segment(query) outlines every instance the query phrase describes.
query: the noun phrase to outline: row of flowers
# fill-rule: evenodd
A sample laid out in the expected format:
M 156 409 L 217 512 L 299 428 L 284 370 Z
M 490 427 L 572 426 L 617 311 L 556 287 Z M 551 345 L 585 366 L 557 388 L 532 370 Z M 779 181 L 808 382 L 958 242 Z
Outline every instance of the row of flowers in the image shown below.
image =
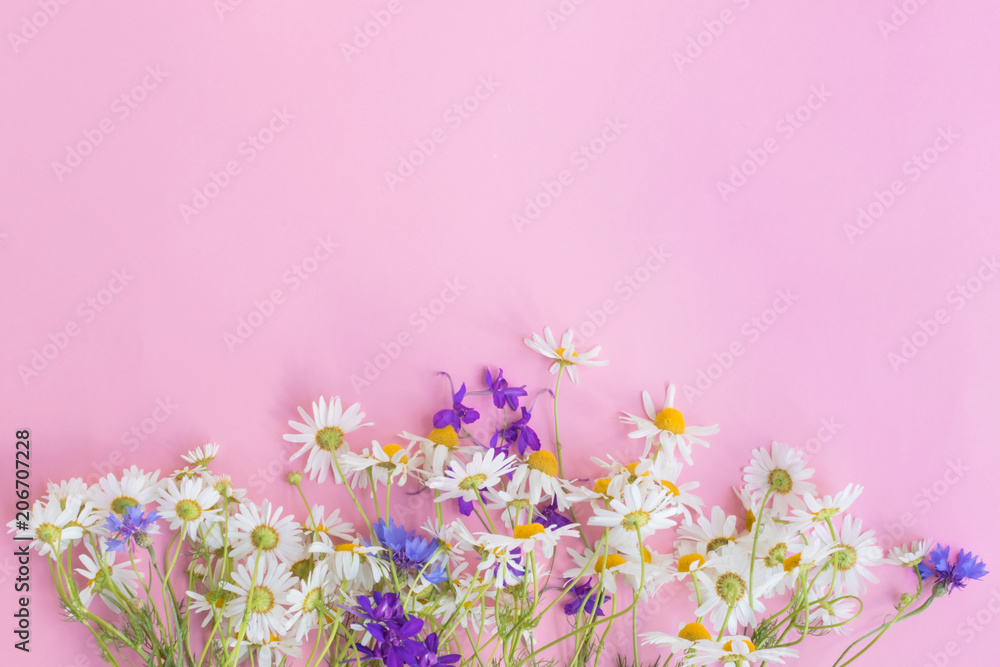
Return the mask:
M 737 517 L 717 505 L 705 510 L 696 482 L 683 479 L 695 445 L 704 446 L 719 427 L 687 425 L 670 385 L 658 410 L 648 392 L 642 392 L 643 413 L 620 416 L 641 448 L 634 459 L 593 458 L 597 475 L 588 480 L 569 478 L 564 467 L 557 408 L 563 377 L 577 385 L 579 368 L 604 366 L 597 349 L 577 351 L 569 332 L 558 342 L 547 328 L 524 343 L 550 360 L 556 384 L 531 396 L 526 386 L 511 385 L 501 369 L 488 369 L 480 390 L 451 386 L 449 405 L 433 415 L 426 437 L 403 431 L 393 443 L 354 448 L 348 442 L 370 425 L 359 405 L 321 398 L 291 422 L 292 460 L 304 460 L 303 470 L 288 475 L 303 503 L 299 519 L 266 501 L 257 503 L 213 467 L 217 445 L 201 446 L 183 456 L 186 465 L 164 477 L 134 466 L 88 487 L 80 477 L 49 486 L 46 496 L 34 503 L 29 527 L 19 535 L 51 561 L 55 590 L 67 615 L 91 629 L 106 660 L 117 665 L 136 655 L 148 665 L 273 665 L 366 664 L 396 666 L 527 664 L 597 665 L 610 659 L 609 630 L 617 619 L 631 624 L 631 647 L 614 646 L 620 662 L 639 664 L 640 643 L 666 650 L 664 665 L 756 664 L 794 659 L 805 637 L 840 632 L 862 616 L 866 582 L 875 582 L 874 568 L 888 564 L 914 570 L 914 591 L 902 595 L 884 622 L 849 645 L 833 666 L 849 665 L 894 625 L 927 609 L 934 600 L 988 573 L 978 557 L 921 541 L 884 551 L 849 511 L 863 491 L 854 483 L 831 495 L 820 495 L 801 451 L 779 443 L 753 451 L 736 495 L 743 508 Z M 691 601 L 689 616 L 670 631 L 639 632 L 638 609 L 665 586 L 682 587 Z M 344 488 L 357 511 L 353 523 L 338 509 L 310 501 L 302 478 L 313 480 L 308 493 L 321 494 L 328 480 Z M 394 520 L 394 501 L 426 498 L 427 521 L 417 529 Z M 531 423 L 540 402 L 551 402 L 552 434 L 541 437 Z M 554 609 L 564 616 L 547 640 L 535 631 Z

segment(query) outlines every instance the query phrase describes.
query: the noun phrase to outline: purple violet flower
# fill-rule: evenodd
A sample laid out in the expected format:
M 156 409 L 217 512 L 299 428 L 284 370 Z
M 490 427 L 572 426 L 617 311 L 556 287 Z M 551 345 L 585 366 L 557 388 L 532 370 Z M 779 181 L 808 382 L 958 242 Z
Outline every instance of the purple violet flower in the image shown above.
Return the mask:
M 137 543 L 149 540 L 148 530 L 161 516 L 155 511 L 143 514 L 141 507 L 137 506 L 127 507 L 124 517 L 120 518 L 112 512 L 107 519 L 105 526 L 108 531 L 117 536 L 107 539 L 106 552 L 117 551 L 123 551 L 127 548 L 131 551 L 133 541 Z M 148 545 L 139 543 L 140 547 L 144 548 Z
M 528 449 L 537 451 L 542 447 L 537 434 L 528 424 L 532 416 L 530 411 L 523 407 L 521 407 L 522 414 L 521 418 L 503 428 L 498 428 L 491 438 L 490 447 L 508 453 L 509 446 L 516 444 L 520 455 L 523 456 Z M 502 443 L 497 444 L 502 439 Z
M 470 424 L 479 419 L 480 415 L 478 411 L 463 405 L 462 402 L 466 393 L 466 385 L 463 383 L 458 391 L 453 393 L 453 407 L 450 409 L 445 409 L 436 413 L 433 418 L 433 423 L 435 428 L 443 428 L 448 425 L 452 426 L 456 433 L 461 433 L 461 423 Z
M 919 565 L 919 570 L 922 580 L 926 580 L 931 577 L 935 577 L 935 587 L 949 594 L 956 588 L 961 589 L 965 587 L 967 580 L 979 580 L 989 572 L 985 570 L 985 565 L 978 556 L 974 555 L 961 549 L 954 564 L 949 564 L 950 546 L 944 547 L 939 544 L 928 556 L 928 560 Z
M 503 376 L 503 370 L 499 368 L 497 376 L 493 378 L 489 369 L 487 367 L 486 374 L 486 384 L 492 394 L 493 402 L 496 408 L 503 408 L 505 404 L 515 411 L 518 407 L 518 399 L 527 395 L 526 385 L 522 385 L 521 387 L 509 388 L 508 382 Z

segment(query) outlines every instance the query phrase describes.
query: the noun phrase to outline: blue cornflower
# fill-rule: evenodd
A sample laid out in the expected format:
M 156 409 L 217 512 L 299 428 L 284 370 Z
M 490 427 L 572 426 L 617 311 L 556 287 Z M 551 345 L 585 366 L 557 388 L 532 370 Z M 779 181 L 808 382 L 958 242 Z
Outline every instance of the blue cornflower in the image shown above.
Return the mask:
M 551 501 L 547 506 L 538 511 L 540 515 L 533 522 L 541 525 L 544 527 L 561 528 L 570 525 L 574 523 L 571 519 L 563 515 L 558 512 L 558 505 Z
M 497 376 L 493 378 L 489 369 L 487 367 L 486 374 L 486 384 L 492 395 L 494 405 L 498 408 L 503 408 L 505 404 L 515 411 L 518 407 L 518 398 L 528 395 L 524 384 L 521 387 L 509 388 L 508 382 L 503 376 L 503 370 L 499 368 Z
M 920 579 L 925 580 L 933 576 L 936 581 L 936 588 L 949 594 L 955 588 L 961 589 L 965 587 L 967 580 L 979 580 L 988 573 L 982 560 L 970 552 L 960 551 L 954 564 L 949 564 L 950 546 L 944 547 L 939 544 L 928 556 L 928 560 L 919 565 Z
M 519 454 L 523 456 L 528 449 L 539 451 L 541 444 L 536 432 L 528 424 L 532 415 L 530 411 L 523 407 L 521 407 L 522 414 L 521 418 L 503 428 L 498 428 L 490 440 L 491 448 L 507 452 L 509 445 L 517 444 Z M 498 444 L 499 438 L 503 438 L 503 443 Z
M 423 627 L 424 622 L 421 618 L 407 616 L 397 594 L 373 591 L 371 599 L 365 596 L 358 597 L 358 607 L 350 610 L 357 616 L 370 622 L 364 624 L 374 643 L 370 648 L 359 643 L 354 646 L 358 652 L 370 659 L 379 659 L 388 667 L 402 667 L 406 665 L 416 665 L 419 658 L 426 653 L 427 649 L 424 643 L 415 638 Z
M 424 641 L 424 653 L 420 654 L 415 664 L 415 667 L 433 667 L 439 665 L 448 665 L 456 663 L 460 660 L 461 656 L 458 654 L 438 655 L 439 645 L 439 640 L 436 633 L 429 633 Z
M 564 613 L 569 616 L 574 616 L 583 608 L 586 614 L 590 615 L 594 615 L 597 596 L 590 579 L 580 582 L 569 591 L 576 598 L 564 604 Z M 610 596 L 603 596 L 603 598 L 596 608 L 596 616 L 603 616 L 604 612 L 599 606 L 610 600 Z
M 429 540 L 417 537 L 415 531 L 407 531 L 403 526 L 394 524 L 391 518 L 381 519 L 372 528 L 380 544 L 390 550 L 392 560 L 398 571 L 402 572 L 411 571 L 416 573 L 423 570 L 423 578 L 432 583 L 439 583 L 447 579 L 447 574 L 443 566 L 439 565 L 423 568 L 427 563 L 433 560 L 438 553 L 440 544 L 437 539 Z
M 131 543 L 134 539 L 141 547 L 145 548 L 149 545 L 140 542 L 148 542 L 148 529 L 161 517 L 155 510 L 144 515 L 140 506 L 132 506 L 127 508 L 124 517 L 120 519 L 113 511 L 106 521 L 105 527 L 112 534 L 117 535 L 107 540 L 106 551 L 123 551 L 127 546 L 131 552 Z

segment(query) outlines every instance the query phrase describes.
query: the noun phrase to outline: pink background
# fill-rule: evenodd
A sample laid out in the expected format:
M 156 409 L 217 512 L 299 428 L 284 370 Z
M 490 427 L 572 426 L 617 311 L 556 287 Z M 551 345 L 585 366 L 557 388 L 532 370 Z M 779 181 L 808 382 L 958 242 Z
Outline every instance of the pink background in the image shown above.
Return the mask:
M 2 436 L 8 447 L 0 472 L 11 481 L 15 428 L 32 429 L 34 485 L 131 463 L 172 470 L 188 447 L 214 440 L 223 446 L 219 465 L 252 491 L 301 512 L 281 477 L 289 467 L 283 435 L 297 406 L 331 393 L 360 401 L 377 426 L 363 435 L 386 441 L 402 430 L 423 431 L 447 394 L 437 369 L 478 384 L 483 364 L 501 365 L 515 382 L 550 387 L 544 364 L 520 340 L 545 326 L 577 329 L 612 365 L 581 372 L 581 385 L 565 394 L 565 440 L 576 450 L 568 469 L 581 478 L 594 472 L 583 454 L 635 454 L 615 413 L 639 410 L 643 388 L 660 400 L 667 381 L 680 385 L 678 404 L 692 423 L 721 423 L 723 429 L 687 472 L 710 502 L 735 510 L 729 493 L 752 449 L 776 439 L 808 449 L 820 489 L 831 494 L 853 480 L 868 488 L 855 510 L 888 543 L 921 536 L 977 550 L 994 571 L 1000 563 L 996 533 L 1000 280 L 992 279 L 1000 241 L 997 223 L 999 8 L 990 2 L 580 2 L 243 2 L 220 14 L 211 3 L 68 3 L 10 0 L 0 9 L 3 161 L 0 231 Z M 993 665 L 997 656 L 986 632 L 973 630 L 964 619 L 994 620 L 1000 592 L 992 575 L 896 629 L 860 663 Z M 43 559 L 33 560 L 33 665 L 98 664 L 81 629 L 58 621 Z M 0 555 L 4 655 L 11 655 L 14 559 Z M 911 581 L 885 568 L 867 619 L 874 620 Z M 391 188 L 384 174 L 429 140 L 435 151 Z M 833 637 L 815 640 L 802 664 L 828 665 L 847 643 Z M 392 19 L 351 55 L 343 52 L 376 11 Z M 271 312 L 244 342 L 226 343 L 257 305 Z M 718 185 L 754 155 L 743 182 L 724 197 Z M 70 171 L 52 165 L 83 141 L 86 156 Z M 47 351 L 51 357 L 35 376 L 18 369 Z M 213 198 L 196 215 L 182 213 L 205 189 Z M 888 204 L 866 229 L 854 228 L 860 206 L 877 214 Z M 13 512 L 13 481 L 2 482 L 4 516 Z M 793 295 L 784 313 L 768 311 L 782 289 Z M 377 356 L 401 336 L 409 343 L 392 359 Z M 672 631 L 690 610 L 684 601 L 664 629 Z M 450 282 L 459 286 L 453 303 L 436 302 Z M 313 261 L 319 238 L 339 246 Z M 366 387 L 351 381 L 379 361 Z M 651 261 L 650 248 L 670 255 L 664 263 Z M 519 229 L 513 214 L 535 217 Z M 465 101 L 466 118 L 448 109 Z M 925 169 L 911 160 L 927 150 Z

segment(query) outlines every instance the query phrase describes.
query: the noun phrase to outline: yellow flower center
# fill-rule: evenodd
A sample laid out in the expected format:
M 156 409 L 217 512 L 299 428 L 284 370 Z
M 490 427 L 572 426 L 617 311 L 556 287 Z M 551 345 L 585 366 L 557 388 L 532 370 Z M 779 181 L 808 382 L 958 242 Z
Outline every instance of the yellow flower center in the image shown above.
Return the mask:
M 693 622 L 685 625 L 678 634 L 679 638 L 692 642 L 701 641 L 711 641 L 711 635 L 705 626 L 700 623 Z
M 604 496 L 608 496 L 608 489 L 610 482 L 610 478 L 600 478 L 595 480 L 593 488 L 594 492 Z
M 717 537 L 708 542 L 706 547 L 706 551 L 709 552 L 714 551 L 734 540 L 728 537 Z
M 744 639 L 741 639 L 737 641 L 741 641 L 747 645 L 747 647 L 751 653 L 757 650 L 752 641 Z M 732 640 L 728 640 L 723 646 L 723 650 L 731 652 L 733 649 Z
M 685 431 L 685 422 L 682 412 L 674 408 L 665 408 L 657 414 L 654 420 L 654 425 L 659 429 L 663 431 L 668 431 L 677 434 L 683 434 Z
M 249 591 L 246 604 L 247 608 L 251 613 L 260 614 L 266 614 L 272 610 L 275 604 L 275 596 L 266 586 L 253 585 Z
M 571 353 L 570 357 L 566 357 L 566 348 L 562 347 L 558 347 L 555 351 L 560 358 L 563 363 L 575 363 L 572 359 L 572 357 L 576 357 L 578 356 L 575 350 Z
M 664 480 L 660 482 L 662 486 L 667 489 L 670 494 L 675 497 L 680 495 L 680 491 L 678 487 L 672 482 L 668 480 Z
M 350 552 L 357 553 L 359 548 L 358 545 L 351 543 L 346 543 L 335 546 L 335 551 L 340 552 Z
M 631 477 L 630 481 L 634 481 L 638 476 L 635 471 L 638 466 L 641 463 L 637 461 L 632 463 L 626 464 L 625 467 L 630 473 Z M 640 476 L 648 476 L 648 470 Z
M 336 426 L 328 426 L 320 429 L 316 434 L 315 441 L 319 448 L 330 452 L 335 451 L 343 444 L 344 438 L 344 431 L 340 428 Z
M 514 539 L 527 539 L 544 532 L 544 527 L 536 523 L 528 523 L 530 524 L 516 526 L 513 531 L 513 535 Z
M 427 438 L 436 444 L 444 446 L 450 449 L 456 449 L 459 445 L 459 438 L 457 432 L 450 424 L 442 428 L 435 428 L 430 431 Z
M 705 557 L 697 553 L 692 553 L 681 557 L 678 561 L 677 571 L 685 573 L 690 572 L 693 566 L 701 567 L 706 561 Z
M 748 509 L 745 516 L 745 526 L 747 531 L 752 531 L 756 520 L 753 511 Z
M 537 470 L 549 476 L 556 477 L 558 474 L 559 467 L 555 456 L 550 452 L 546 450 L 541 450 L 532 454 L 528 457 L 527 464 L 530 469 Z
M 802 554 L 800 553 L 787 556 L 783 559 L 783 568 L 786 573 L 788 573 L 795 569 L 800 563 Z
M 651 515 L 647 512 L 643 510 L 638 510 L 625 515 L 621 522 L 622 527 L 628 530 L 637 531 L 651 520 Z
M 390 443 L 383 447 L 383 452 L 391 459 L 398 452 L 402 451 L 403 448 L 399 445 L 394 443 Z M 399 462 L 401 464 L 406 464 L 408 461 L 408 457 L 405 453 L 400 457 Z
M 125 515 L 129 507 L 137 507 L 141 504 L 137 500 L 130 497 L 122 496 L 113 500 L 110 506 L 110 509 L 117 514 Z
M 782 495 L 787 494 L 792 490 L 793 484 L 793 480 L 790 474 L 785 469 L 775 468 L 768 475 L 768 483 L 773 490 Z
M 651 564 L 652 558 L 651 553 L 647 547 L 643 547 L 643 559 L 647 564 Z
M 484 484 L 487 479 L 487 475 L 483 473 L 479 473 L 465 478 L 458 484 L 458 489 L 469 491 L 478 489 Z
M 202 508 L 196 501 L 188 499 L 183 499 L 175 504 L 175 514 L 183 521 L 193 521 L 198 519 L 202 513 Z
M 255 548 L 265 551 L 270 551 L 277 547 L 280 540 L 278 532 L 270 525 L 263 524 L 256 527 L 250 532 L 250 541 Z
M 602 573 L 604 570 L 626 564 L 624 557 L 618 554 L 612 554 L 607 556 L 598 556 L 594 564 L 594 569 L 596 573 Z
M 61 528 L 49 523 L 45 523 L 38 526 L 35 533 L 37 539 L 45 543 L 52 545 L 59 541 L 61 534 Z

